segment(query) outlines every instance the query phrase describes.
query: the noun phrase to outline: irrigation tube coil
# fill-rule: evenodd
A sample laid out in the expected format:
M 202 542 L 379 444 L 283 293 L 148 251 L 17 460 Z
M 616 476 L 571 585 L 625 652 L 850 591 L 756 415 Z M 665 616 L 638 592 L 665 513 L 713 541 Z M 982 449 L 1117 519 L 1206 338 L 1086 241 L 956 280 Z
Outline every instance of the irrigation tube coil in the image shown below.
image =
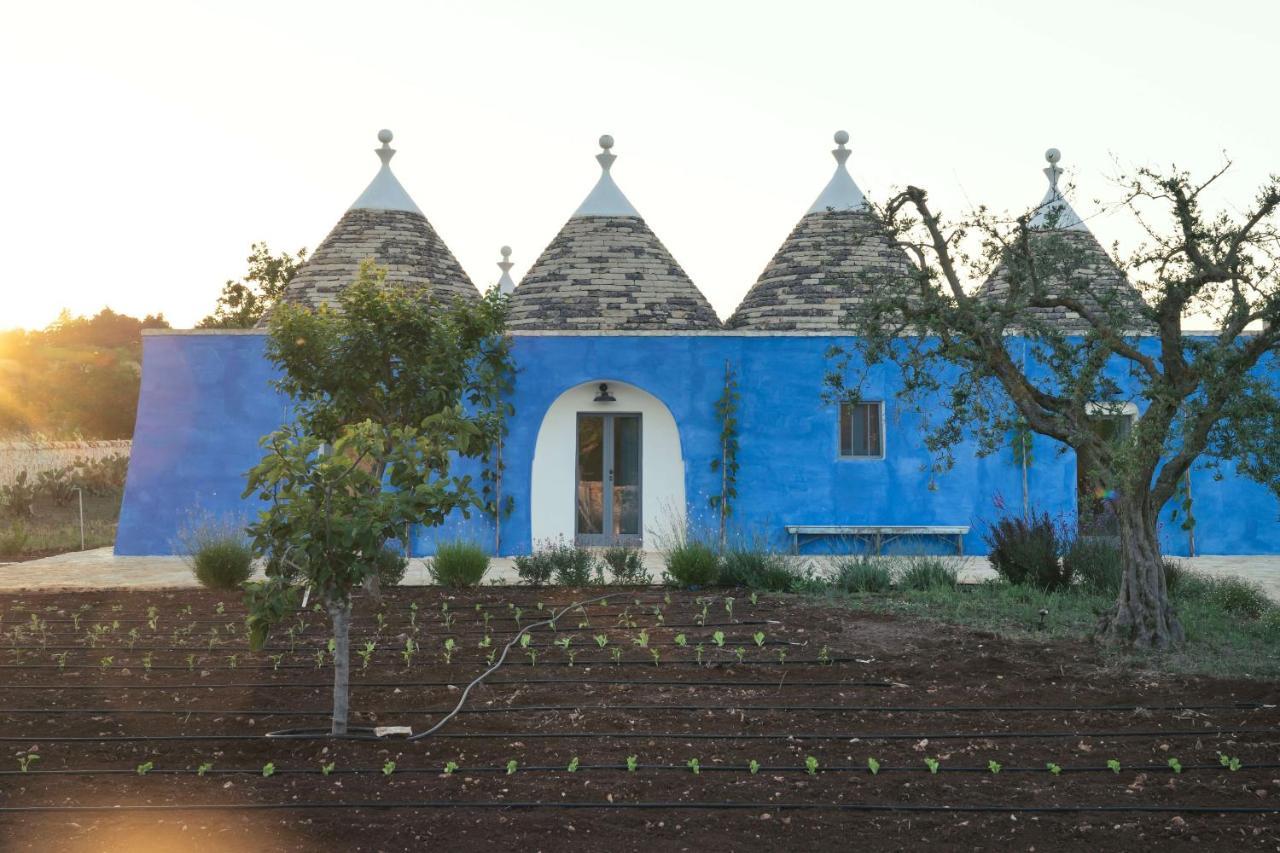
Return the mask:
M 518 644 L 521 638 L 535 628 L 553 624 L 572 610 L 610 598 L 616 598 L 618 593 L 614 592 L 589 599 L 574 601 L 544 620 L 532 623 L 520 629 L 502 649 L 501 653 L 491 666 L 466 685 L 455 707 L 427 730 L 407 737 L 407 741 L 413 742 L 423 740 L 433 735 L 460 713 L 472 690 L 503 665 L 511 649 Z M 275 738 L 301 739 L 321 737 L 362 740 L 381 739 L 376 730 L 363 727 L 351 727 L 348 734 L 344 736 L 333 735 L 326 730 L 314 729 L 286 729 L 267 733 L 266 737 Z

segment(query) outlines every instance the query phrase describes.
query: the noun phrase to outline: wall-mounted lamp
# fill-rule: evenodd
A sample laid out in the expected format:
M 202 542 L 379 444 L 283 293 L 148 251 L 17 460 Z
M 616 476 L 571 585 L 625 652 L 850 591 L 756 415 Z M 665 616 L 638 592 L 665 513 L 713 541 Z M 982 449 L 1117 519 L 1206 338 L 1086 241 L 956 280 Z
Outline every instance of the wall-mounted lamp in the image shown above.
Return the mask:
M 616 398 L 609 392 L 607 383 L 599 383 L 599 393 L 594 397 L 594 402 L 601 403 L 615 402 Z

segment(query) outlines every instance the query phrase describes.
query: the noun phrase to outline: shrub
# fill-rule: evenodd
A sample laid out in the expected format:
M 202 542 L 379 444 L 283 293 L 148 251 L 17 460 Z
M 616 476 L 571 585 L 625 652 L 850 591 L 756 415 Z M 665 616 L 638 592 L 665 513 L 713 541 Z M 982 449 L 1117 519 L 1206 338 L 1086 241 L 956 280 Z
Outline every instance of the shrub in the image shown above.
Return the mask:
M 1118 594 L 1123 576 L 1123 564 L 1119 548 L 1113 539 L 1091 536 L 1078 536 L 1068 545 L 1063 554 L 1063 570 L 1068 576 L 1078 578 L 1081 586 L 1089 591 L 1102 594 Z M 1168 578 L 1168 565 L 1165 572 Z
M 1014 584 L 1028 584 L 1051 591 L 1069 587 L 1072 580 L 1068 564 L 1060 563 L 1059 556 L 1061 551 L 1057 529 L 1048 515 L 1045 513 L 1028 521 L 1016 516 L 1001 518 L 984 536 L 989 549 L 989 559 L 998 574 L 1008 582 Z
M 629 585 L 646 585 L 651 583 L 651 576 L 644 564 L 642 553 L 637 549 L 624 546 L 615 546 L 604 549 L 601 553 L 600 559 L 608 568 L 614 583 Z
M 720 574 L 720 560 L 714 549 L 701 541 L 687 540 L 672 545 L 664 554 L 667 575 L 670 580 L 681 586 L 706 586 L 716 583 Z
M 898 581 L 903 589 L 917 590 L 955 589 L 958 582 L 958 570 L 940 558 L 925 556 L 907 558 L 907 565 Z
M 387 588 L 399 585 L 407 572 L 408 558 L 391 546 L 385 546 L 375 558 L 375 566 L 380 588 Z
M 0 554 L 13 555 L 24 553 L 30 541 L 30 536 L 26 525 L 20 520 L 15 520 L 7 530 L 0 532 Z
M 557 584 L 579 586 L 603 582 L 602 573 L 592 553 L 588 550 L 560 540 L 554 542 L 542 543 L 534 554 L 515 558 L 515 565 L 520 578 L 531 585 L 537 586 L 548 583 L 554 578 Z
M 33 504 L 36 497 L 36 487 L 28 481 L 28 473 L 23 469 L 17 473 L 10 485 L 0 486 L 0 506 L 9 517 L 17 519 L 23 519 L 30 518 L 34 512 Z
M 834 587 L 846 593 L 880 593 L 889 591 L 892 585 L 892 575 L 887 565 L 882 561 L 878 561 L 865 555 L 842 559 L 836 565 L 831 581 Z
M 195 576 L 203 587 L 221 590 L 237 590 L 252 574 L 252 552 L 244 537 L 231 537 L 210 539 L 202 544 L 191 556 Z
M 427 567 L 433 581 L 439 585 L 451 588 L 469 587 L 478 585 L 489 568 L 489 557 L 479 545 L 467 541 L 437 543 L 435 555 Z
M 794 592 L 803 575 L 794 569 L 787 556 L 758 545 L 737 545 L 730 548 L 723 554 L 720 563 L 719 583 L 730 586 L 739 586 L 757 590 L 776 592 Z
M 1213 576 L 1184 569 L 1174 561 L 1166 561 L 1166 580 L 1171 597 L 1184 601 L 1196 601 L 1216 607 L 1229 614 L 1254 619 L 1261 617 L 1273 607 L 1272 602 L 1260 586 L 1246 579 L 1234 576 Z M 1176 566 L 1171 584 L 1168 570 L 1170 566 Z

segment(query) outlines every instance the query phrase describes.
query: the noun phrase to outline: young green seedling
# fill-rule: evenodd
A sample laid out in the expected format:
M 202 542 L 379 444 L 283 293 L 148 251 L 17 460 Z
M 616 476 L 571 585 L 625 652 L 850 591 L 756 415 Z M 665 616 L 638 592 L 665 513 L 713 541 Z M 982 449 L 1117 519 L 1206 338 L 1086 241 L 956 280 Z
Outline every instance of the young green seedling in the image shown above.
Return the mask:
M 758 774 L 761 766 L 757 760 L 751 759 L 748 765 L 749 772 L 753 775 Z
M 1119 761 L 1115 759 L 1110 759 L 1106 762 L 1106 766 L 1114 773 L 1118 775 L 1121 771 L 1121 765 Z
M 820 650 L 818 654 L 818 659 L 821 664 L 826 665 L 830 665 L 832 661 L 829 647 L 824 645 Z
M 199 764 L 196 771 L 198 776 L 201 777 L 205 776 L 209 771 L 213 769 L 213 764 L 209 762 L 206 762 Z
M 787 655 L 787 649 L 784 647 L 777 650 L 777 656 L 780 664 L 785 664 L 785 660 Z
M 704 647 L 700 642 L 695 648 L 696 660 L 698 664 L 702 664 L 703 658 Z
M 620 660 L 622 655 L 622 648 L 615 646 L 611 648 L 610 652 L 612 659 L 615 664 L 620 664 Z
M 630 755 L 625 758 L 627 772 L 635 772 L 638 765 L 638 756 L 634 755 Z
M 18 758 L 18 764 L 22 773 L 28 773 L 34 763 L 40 760 L 40 755 L 33 753 L 27 753 L 25 754 L 20 754 Z
M 531 633 L 526 632 L 520 636 L 520 645 L 522 649 L 528 649 L 532 641 Z
M 482 639 L 478 644 L 478 648 L 490 648 L 492 644 L 492 640 L 491 635 L 485 634 Z
M 418 647 L 412 637 L 406 637 L 404 650 L 400 653 L 405 662 L 406 667 L 412 666 L 413 657 L 417 651 Z
M 452 637 L 445 639 L 443 646 L 444 649 L 442 653 L 446 664 L 450 664 L 456 644 L 454 639 Z
M 878 774 L 881 766 L 879 762 L 873 757 L 869 757 L 867 760 L 867 765 L 869 770 L 873 776 Z
M 739 663 L 743 663 L 746 653 L 746 649 L 743 647 L 737 647 L 734 649 L 734 653 L 737 658 Z
M 579 757 L 574 755 L 568 764 L 566 768 L 568 772 L 573 773 L 577 771 L 579 767 Z
M 696 758 L 691 758 L 686 762 L 686 766 L 696 775 L 700 775 L 700 761 Z
M 810 755 L 805 757 L 805 765 L 806 773 L 811 776 L 815 776 L 819 765 L 818 759 Z
M 531 662 L 531 666 L 536 666 L 537 652 L 534 648 L 530 648 L 525 651 Z
M 761 631 L 757 631 L 753 636 L 753 639 L 757 647 L 759 648 L 763 647 L 766 637 L 765 633 Z
M 443 771 L 445 775 L 451 775 L 459 769 L 459 765 L 454 761 L 450 760 L 445 765 Z
M 322 763 L 321 768 L 322 775 L 327 777 L 333 772 L 336 766 L 336 762 L 331 761 L 327 763 Z
M 506 774 L 511 775 L 515 773 L 518 767 L 518 762 L 513 759 L 506 762 Z
M 1238 771 L 1241 767 L 1241 763 L 1238 757 L 1231 757 L 1219 752 L 1218 755 L 1221 766 L 1228 768 L 1232 772 Z
M 641 629 L 633 640 L 633 643 L 643 648 L 648 648 L 649 644 L 649 635 L 646 629 Z
M 376 644 L 372 641 L 366 641 L 361 648 L 357 650 L 362 662 L 362 670 L 367 670 L 372 656 L 376 648 Z
M 1167 764 L 1175 774 L 1180 774 L 1182 771 L 1182 766 L 1180 762 L 1177 758 L 1169 758 Z
M 268 762 L 262 767 L 261 774 L 264 778 L 272 776 L 275 772 L 276 768 L 273 762 Z
M 142 663 L 145 671 L 149 672 L 153 665 L 152 652 L 146 652 L 142 658 Z
M 935 758 L 925 757 L 924 762 L 930 773 L 930 774 L 935 775 L 937 774 L 941 763 Z
M 732 597 L 726 597 L 724 600 L 724 604 L 727 615 L 731 622 L 733 618 L 733 611 L 735 599 Z
M 650 653 L 653 659 L 655 666 L 659 666 L 660 654 L 660 650 L 657 648 L 651 648 Z
M 997 774 L 1002 770 L 1002 765 L 994 760 L 989 760 L 987 764 L 989 771 L 993 774 Z
M 673 641 L 677 646 L 683 648 L 687 646 L 687 636 L 683 633 L 679 633 L 674 636 Z
M 1046 763 L 1046 768 L 1052 775 L 1057 776 L 1061 774 L 1062 768 L 1057 764 L 1052 762 Z
M 390 776 L 395 772 L 396 766 L 396 762 L 387 759 L 382 766 L 382 772 L 384 776 Z
M 606 647 L 609 641 L 607 635 L 601 634 L 594 635 L 594 640 L 597 644 L 598 648 L 603 649 Z
M 144 776 L 154 768 L 154 763 L 150 761 L 145 762 L 137 765 L 136 770 L 137 775 Z
M 713 633 L 712 638 L 713 643 L 719 648 L 723 648 L 725 640 L 725 636 L 723 631 L 718 630 Z

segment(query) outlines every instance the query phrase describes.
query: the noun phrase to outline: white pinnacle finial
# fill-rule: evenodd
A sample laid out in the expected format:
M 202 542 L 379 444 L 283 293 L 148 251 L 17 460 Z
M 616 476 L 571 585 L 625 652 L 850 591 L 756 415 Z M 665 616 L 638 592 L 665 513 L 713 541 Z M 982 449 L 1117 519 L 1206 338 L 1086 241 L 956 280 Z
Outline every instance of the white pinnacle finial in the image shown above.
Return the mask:
M 1050 165 L 1043 170 L 1050 182 L 1051 192 L 1058 193 L 1058 179 L 1064 171 L 1057 165 L 1061 158 L 1061 153 L 1059 149 L 1055 148 L 1049 148 L 1045 153 L 1045 159 Z
M 512 251 L 510 247 L 503 245 L 500 250 L 502 260 L 497 263 L 502 272 L 498 284 L 499 292 L 505 295 L 511 294 L 515 288 L 515 284 L 509 274 L 514 264 L 509 259 Z
M 388 165 L 395 152 L 390 146 L 393 136 L 392 130 L 387 129 L 383 129 L 378 132 L 377 137 L 382 144 L 376 151 L 381 161 L 384 165 Z
M 837 130 L 834 135 L 834 140 L 838 147 L 831 152 L 840 166 L 844 166 L 850 156 L 851 152 L 845 147 L 850 138 L 848 132 L 843 130 Z
M 602 168 L 607 173 L 610 169 L 617 156 L 610 153 L 615 141 L 612 136 L 608 134 L 604 134 L 599 139 L 599 144 L 603 151 L 595 157 L 600 164 Z

